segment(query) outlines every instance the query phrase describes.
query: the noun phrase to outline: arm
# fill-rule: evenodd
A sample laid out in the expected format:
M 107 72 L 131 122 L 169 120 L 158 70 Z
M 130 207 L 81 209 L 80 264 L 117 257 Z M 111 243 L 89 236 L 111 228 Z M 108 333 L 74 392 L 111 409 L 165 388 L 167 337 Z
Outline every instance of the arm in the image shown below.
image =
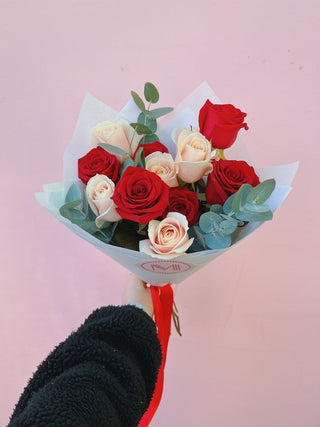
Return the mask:
M 129 305 L 119 307 L 104 307 L 93 312 L 79 329 L 58 346 L 39 367 L 24 391 L 11 418 L 10 427 L 24 426 L 51 427 L 60 425 L 93 427 L 106 426 L 137 426 L 152 397 L 161 360 L 161 351 L 154 322 L 142 309 Z

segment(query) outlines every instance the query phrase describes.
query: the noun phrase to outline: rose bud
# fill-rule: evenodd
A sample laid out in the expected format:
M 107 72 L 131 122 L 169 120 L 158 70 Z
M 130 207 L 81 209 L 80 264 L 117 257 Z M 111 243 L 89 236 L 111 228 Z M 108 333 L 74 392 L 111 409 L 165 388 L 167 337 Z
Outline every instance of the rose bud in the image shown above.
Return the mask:
M 212 170 L 211 159 L 211 144 L 201 133 L 183 129 L 182 131 L 176 130 L 174 132 L 173 137 L 177 145 L 177 152 L 175 161 L 179 166 L 178 176 L 185 182 L 189 183 L 193 183 L 197 181 Z
M 188 222 L 185 216 L 176 212 L 170 212 L 164 220 L 160 221 L 154 220 L 150 221 L 148 228 L 148 234 L 149 240 L 143 240 L 139 242 L 139 247 L 140 251 L 156 258 L 167 259 L 171 259 L 183 255 L 192 244 L 194 239 L 189 237 L 187 232 L 188 228 Z
M 86 196 L 90 207 L 96 216 L 96 225 L 100 228 L 104 222 L 115 222 L 121 220 L 121 216 L 117 213 L 115 204 L 111 198 L 113 196 L 115 184 L 106 176 L 97 174 L 97 175 L 91 178 L 88 183 L 86 189 Z
M 216 204 L 223 205 L 226 200 L 233 194 L 237 192 L 243 184 L 249 184 L 255 187 L 260 183 L 259 179 L 255 172 L 254 168 L 249 165 L 244 161 L 228 160 L 224 160 L 220 159 L 219 161 L 213 161 L 213 171 L 209 174 L 205 193 L 207 202 L 211 205 Z
M 227 149 L 235 142 L 238 133 L 241 128 L 248 130 L 247 123 L 242 123 L 247 114 L 230 104 L 212 104 L 208 99 L 200 110 L 199 115 L 199 123 L 200 131 L 211 143 L 214 148 L 221 149 Z
M 167 153 L 155 152 L 149 154 L 145 159 L 145 169 L 156 174 L 170 187 L 174 187 L 178 186 L 178 182 L 176 177 L 179 167 L 175 164 L 171 155 Z
M 87 185 L 88 180 L 97 174 L 105 175 L 115 182 L 118 178 L 120 169 L 120 163 L 118 159 L 112 154 L 108 152 L 101 147 L 97 147 L 92 149 L 84 156 L 78 160 L 78 175 L 82 182 Z
M 139 137 L 132 127 L 123 119 L 118 118 L 110 120 L 100 123 L 98 123 L 91 131 L 90 141 L 92 146 L 96 147 L 100 143 L 105 143 L 119 148 L 126 152 L 128 152 L 130 156 L 134 153 L 138 145 L 139 141 Z M 128 156 L 116 154 L 115 155 L 122 164 Z

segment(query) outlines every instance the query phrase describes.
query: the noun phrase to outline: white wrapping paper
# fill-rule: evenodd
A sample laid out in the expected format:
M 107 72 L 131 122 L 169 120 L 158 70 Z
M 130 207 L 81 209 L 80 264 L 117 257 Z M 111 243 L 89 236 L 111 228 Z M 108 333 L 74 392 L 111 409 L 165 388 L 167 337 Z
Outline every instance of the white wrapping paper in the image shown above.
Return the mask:
M 46 209 L 73 232 L 93 245 L 101 251 L 150 284 L 162 286 L 167 283 L 179 283 L 219 256 L 227 250 L 209 250 L 183 255 L 172 260 L 160 260 L 139 252 L 103 243 L 59 214 L 59 208 L 64 204 L 66 194 L 70 186 L 75 183 L 84 189 L 84 186 L 78 178 L 78 159 L 86 154 L 90 149 L 90 131 L 97 123 L 116 117 L 121 117 L 131 122 L 135 122 L 140 112 L 132 100 L 118 113 L 87 93 L 84 100 L 73 136 L 64 154 L 64 182 L 43 185 L 43 192 L 35 194 L 38 203 Z M 175 108 L 173 112 L 159 121 L 157 133 L 161 142 L 167 146 L 170 152 L 174 156 L 177 149 L 171 137 L 172 130 L 176 127 L 187 128 L 198 126 L 198 112 L 208 98 L 214 103 L 221 103 L 207 83 L 204 82 Z M 288 165 L 259 168 L 255 166 L 243 142 L 239 138 L 226 153 L 228 159 L 243 160 L 254 166 L 257 174 L 262 181 L 269 178 L 275 178 L 277 185 L 267 203 L 273 212 L 279 207 L 292 189 L 291 185 L 298 168 L 298 162 Z M 232 247 L 247 237 L 264 223 L 250 223 L 244 227 L 238 228 L 232 236 Z

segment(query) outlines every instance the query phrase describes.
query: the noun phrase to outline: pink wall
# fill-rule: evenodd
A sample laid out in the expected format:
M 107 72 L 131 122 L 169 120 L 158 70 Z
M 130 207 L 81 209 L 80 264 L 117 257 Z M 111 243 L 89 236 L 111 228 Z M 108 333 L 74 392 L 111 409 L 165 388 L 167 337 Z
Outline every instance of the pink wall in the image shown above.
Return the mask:
M 176 288 L 176 301 L 180 310 L 183 333 L 182 339 L 173 332 L 169 348 L 163 400 L 152 425 L 166 427 L 184 426 L 255 427 L 316 427 L 320 425 L 320 309 L 318 229 L 319 189 L 317 176 L 319 153 L 319 49 L 319 1 L 299 0 L 160 1 L 156 7 L 150 1 L 54 0 L 1 0 L 0 28 L 1 206 L 0 371 L 0 425 L 6 424 L 13 407 L 28 378 L 48 352 L 98 306 L 120 301 L 120 285 L 126 274 L 125 270 L 73 234 L 36 204 L 33 193 L 41 190 L 41 184 L 62 180 L 62 155 L 73 131 L 84 95 L 87 90 L 117 110 L 127 102 L 131 88 L 141 92 L 144 81 L 151 80 L 160 88 L 162 105 L 174 106 L 203 80 L 207 80 L 223 101 L 233 103 L 248 113 L 249 131 L 243 136 L 257 165 L 283 164 L 300 160 L 300 168 L 292 192 L 271 223 L 266 224 L 251 237 Z

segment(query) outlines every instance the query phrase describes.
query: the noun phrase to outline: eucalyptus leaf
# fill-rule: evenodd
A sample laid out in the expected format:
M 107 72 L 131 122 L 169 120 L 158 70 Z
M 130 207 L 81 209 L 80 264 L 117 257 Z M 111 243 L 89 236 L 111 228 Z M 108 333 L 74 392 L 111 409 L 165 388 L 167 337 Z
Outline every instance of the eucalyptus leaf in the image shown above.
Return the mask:
M 217 204 L 213 205 L 211 205 L 210 210 L 210 212 L 215 212 L 213 213 L 221 214 L 223 211 L 223 209 L 221 205 Z
M 236 229 L 238 224 L 232 221 L 227 220 L 223 220 L 220 224 L 219 227 L 221 232 L 225 235 L 229 235 L 233 233 Z
M 97 217 L 93 211 L 92 210 L 88 202 L 86 195 L 86 191 L 84 191 L 83 194 L 83 211 L 85 215 L 87 220 L 95 221 L 96 217 Z
M 135 156 L 135 157 L 133 165 L 135 167 L 140 167 L 145 168 L 145 159 L 144 152 L 142 147 L 140 147 L 137 152 Z
M 99 229 L 96 225 L 94 221 L 86 220 L 81 226 L 81 228 L 85 230 L 87 232 L 91 234 L 94 234 L 99 231 Z
M 99 230 L 94 236 L 98 238 L 106 243 L 108 243 L 111 241 L 114 234 L 116 228 L 119 222 L 115 222 L 109 223 L 111 222 L 105 222 Z
M 82 194 L 80 189 L 74 182 L 70 187 L 66 195 L 65 201 L 66 203 L 81 199 L 82 198 Z
M 98 146 L 102 147 L 104 149 L 109 152 L 121 155 L 127 155 L 128 153 L 121 149 L 112 145 L 104 143 L 99 143 Z
M 234 193 L 226 200 L 223 206 L 223 211 L 225 214 L 229 214 L 233 212 L 232 209 L 232 204 L 235 197 L 236 193 Z
M 134 166 L 134 162 L 132 158 L 128 158 L 122 163 L 121 167 L 121 171 L 120 176 L 121 178 L 126 169 L 130 166 Z
M 149 102 L 153 103 L 157 103 L 159 99 L 159 93 L 157 89 L 152 83 L 148 82 L 147 82 L 144 87 L 144 93 L 145 99 Z
M 133 91 L 131 91 L 131 94 L 134 101 L 138 108 L 143 112 L 147 111 L 146 110 L 145 105 L 143 101 L 137 93 Z
M 164 108 L 159 108 L 152 110 L 149 111 L 148 114 L 156 119 L 169 113 L 174 109 L 170 107 L 162 107 Z
M 274 190 L 276 183 L 274 179 L 269 179 L 264 181 L 252 189 L 248 195 L 247 196 L 246 200 L 249 204 L 250 203 L 257 205 L 260 205 L 264 203 L 270 196 Z
M 194 226 L 193 229 L 195 233 L 197 239 L 202 246 L 204 250 L 206 247 L 205 241 L 202 233 L 201 232 L 199 227 L 198 226 Z
M 268 212 L 270 210 L 269 206 L 265 205 L 256 204 L 250 203 L 245 203 L 244 205 L 244 209 L 249 211 L 256 212 Z
M 148 127 L 140 123 L 131 123 L 130 126 L 134 128 L 136 131 L 138 135 L 142 135 L 151 134 L 153 133 Z
M 199 223 L 200 228 L 202 232 L 207 233 L 211 233 L 216 231 L 219 230 L 219 224 L 221 223 L 222 219 L 219 215 L 213 212 L 206 212 L 200 216 Z
M 232 216 L 223 214 L 224 213 L 220 213 L 220 216 L 225 220 L 236 223 L 237 224 L 238 224 L 238 220 Z
M 146 135 L 142 138 L 141 139 L 139 142 L 139 144 L 147 144 L 152 143 L 158 141 L 159 141 L 159 136 L 155 134 L 150 134 L 152 135 Z
M 234 199 L 233 200 L 231 208 L 233 212 L 238 212 L 245 203 L 246 198 L 252 188 L 252 186 L 248 184 L 243 184 L 235 195 Z
M 59 211 L 61 215 L 69 220 L 73 223 L 80 226 L 84 222 L 86 217 L 85 213 L 78 209 L 74 208 L 79 205 L 82 201 L 83 200 L 77 200 L 75 201 L 69 202 L 60 207 Z
M 156 132 L 157 128 L 157 123 L 155 118 L 149 116 L 142 112 L 142 113 L 139 114 L 138 119 L 138 123 L 145 125 L 152 131 L 152 135 L 153 134 Z
M 244 211 L 237 212 L 235 215 L 237 219 L 248 222 L 261 222 L 270 220 L 274 217 L 271 211 L 261 213 L 257 212 L 250 212 L 252 211 L 242 210 Z
M 207 248 L 205 243 L 204 238 L 198 226 L 192 226 L 194 227 L 190 227 L 188 231 L 188 235 L 190 239 L 192 238 L 194 239 L 192 244 L 189 249 L 188 252 L 198 252 L 203 250 Z
M 217 232 L 215 233 L 205 234 L 204 237 L 205 242 L 207 246 L 211 249 L 222 249 L 230 247 L 231 243 L 231 236 L 229 235 L 224 235 Z

